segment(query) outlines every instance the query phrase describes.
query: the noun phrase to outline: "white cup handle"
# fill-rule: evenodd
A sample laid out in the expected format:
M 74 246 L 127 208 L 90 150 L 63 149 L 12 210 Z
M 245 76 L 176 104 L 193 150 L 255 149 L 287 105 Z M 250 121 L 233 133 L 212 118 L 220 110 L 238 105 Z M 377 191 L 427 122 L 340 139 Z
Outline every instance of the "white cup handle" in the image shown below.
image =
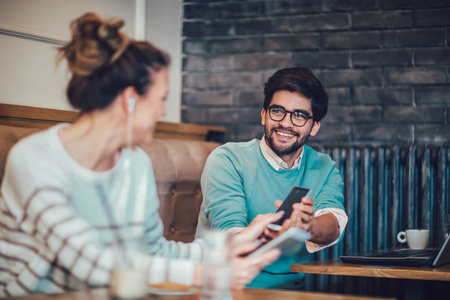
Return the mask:
M 401 243 L 405 243 L 406 241 L 406 235 L 405 231 L 402 231 L 398 233 L 397 236 L 397 240 Z

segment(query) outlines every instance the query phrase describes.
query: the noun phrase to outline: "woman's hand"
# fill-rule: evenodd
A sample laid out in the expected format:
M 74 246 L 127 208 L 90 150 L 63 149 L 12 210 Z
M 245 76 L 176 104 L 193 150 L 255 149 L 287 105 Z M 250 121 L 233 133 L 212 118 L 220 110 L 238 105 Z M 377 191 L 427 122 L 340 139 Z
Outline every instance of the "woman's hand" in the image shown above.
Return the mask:
M 260 273 L 261 269 L 275 261 L 279 256 L 281 252 L 277 249 L 273 249 L 256 257 L 248 258 L 243 256 L 253 251 L 262 244 L 260 238 L 267 230 L 267 225 L 279 219 L 283 214 L 266 214 L 264 215 L 259 215 L 244 229 L 233 237 L 233 242 L 232 265 L 233 269 L 232 286 L 234 288 L 241 288 L 250 282 Z
M 233 243 L 240 243 L 252 241 L 259 239 L 263 242 L 266 240 L 260 238 L 264 236 L 268 236 L 270 231 L 267 227 L 269 224 L 280 219 L 284 212 L 279 213 L 271 214 L 264 214 L 256 216 L 252 222 L 248 226 L 238 233 L 233 236 Z
M 256 249 L 261 243 L 256 241 L 252 242 L 246 242 L 238 244 L 233 247 L 232 259 L 232 288 L 242 288 L 249 283 L 260 273 L 261 269 L 275 261 L 279 257 L 280 253 L 280 249 L 272 249 L 256 257 L 250 257 L 252 258 L 242 256 Z

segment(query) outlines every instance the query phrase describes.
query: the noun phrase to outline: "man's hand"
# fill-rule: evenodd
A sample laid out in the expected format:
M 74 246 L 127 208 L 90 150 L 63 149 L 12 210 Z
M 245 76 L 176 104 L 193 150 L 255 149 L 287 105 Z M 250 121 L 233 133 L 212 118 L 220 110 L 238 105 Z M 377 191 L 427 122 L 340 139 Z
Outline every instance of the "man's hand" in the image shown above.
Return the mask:
M 282 227 L 280 231 L 275 231 L 267 229 L 263 233 L 263 238 L 260 239 L 265 242 L 269 240 L 273 239 L 280 235 L 292 227 L 296 227 L 306 231 L 310 232 L 311 224 L 314 217 L 314 210 L 313 206 L 314 204 L 314 200 L 307 197 L 303 197 L 301 203 L 295 203 L 293 206 L 293 211 L 290 218 L 283 222 Z M 276 200 L 275 204 L 278 209 L 284 201 Z
M 326 214 L 316 217 L 314 215 L 314 200 L 308 197 L 303 197 L 301 203 L 295 203 L 293 206 L 293 211 L 290 218 L 283 223 L 281 231 L 276 235 L 278 235 L 292 227 L 296 227 L 309 232 L 311 235 L 310 241 L 319 244 L 326 245 L 336 240 L 339 236 L 339 225 L 336 217 L 332 214 Z M 274 203 L 278 208 L 282 203 L 282 201 L 278 200 Z M 272 239 L 275 235 L 271 235 Z
M 309 232 L 311 227 L 312 222 L 314 217 L 314 207 L 313 209 L 314 201 L 312 198 L 307 197 L 303 197 L 300 203 L 295 203 L 293 206 L 293 211 L 290 218 L 288 223 L 284 222 L 283 227 L 286 230 L 292 227 L 296 227 Z M 281 205 L 282 201 L 277 200 L 276 204 L 278 208 Z

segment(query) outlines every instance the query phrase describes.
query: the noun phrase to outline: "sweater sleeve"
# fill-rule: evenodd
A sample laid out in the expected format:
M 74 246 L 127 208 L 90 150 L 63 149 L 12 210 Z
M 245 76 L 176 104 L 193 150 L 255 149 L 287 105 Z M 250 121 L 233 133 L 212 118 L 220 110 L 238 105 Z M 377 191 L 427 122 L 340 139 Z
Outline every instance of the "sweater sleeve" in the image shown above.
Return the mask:
M 235 228 L 242 228 L 248 226 L 248 213 L 246 205 L 246 197 L 243 188 L 243 180 L 241 164 L 239 160 L 239 153 L 236 151 L 230 151 L 222 146 L 214 150 L 207 159 L 201 178 L 201 186 L 203 194 L 203 202 L 206 216 L 210 223 L 212 228 L 226 229 Z

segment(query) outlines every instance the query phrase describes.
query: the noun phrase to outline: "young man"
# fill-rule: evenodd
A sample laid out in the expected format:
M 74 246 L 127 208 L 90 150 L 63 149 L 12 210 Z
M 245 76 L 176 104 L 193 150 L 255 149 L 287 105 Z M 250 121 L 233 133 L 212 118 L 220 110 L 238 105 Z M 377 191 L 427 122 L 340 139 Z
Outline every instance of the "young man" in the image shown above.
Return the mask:
M 285 256 L 264 269 L 248 286 L 253 287 L 302 289 L 304 274 L 289 273 L 291 263 L 305 262 L 309 260 L 309 254 L 334 244 L 339 240 L 343 233 L 348 219 L 343 206 L 343 181 L 337 168 L 329 156 L 318 152 L 305 145 L 309 137 L 317 134 L 321 125 L 320 121 L 326 115 L 328 106 L 328 97 L 320 82 L 311 71 L 305 68 L 286 68 L 278 71 L 269 79 L 264 88 L 265 99 L 261 115 L 261 122 L 265 129 L 265 133 L 261 140 L 254 139 L 248 142 L 238 143 L 228 143 L 219 147 L 209 156 L 202 175 L 203 204 L 200 213 L 197 233 L 208 227 L 226 229 L 236 232 L 247 226 L 257 215 L 276 211 L 282 201 L 275 199 L 284 199 L 295 185 L 310 189 L 308 196 L 303 198 L 301 204 L 295 204 L 293 214 L 283 225 L 284 230 L 290 227 L 297 227 L 308 231 L 312 236 L 295 255 Z

